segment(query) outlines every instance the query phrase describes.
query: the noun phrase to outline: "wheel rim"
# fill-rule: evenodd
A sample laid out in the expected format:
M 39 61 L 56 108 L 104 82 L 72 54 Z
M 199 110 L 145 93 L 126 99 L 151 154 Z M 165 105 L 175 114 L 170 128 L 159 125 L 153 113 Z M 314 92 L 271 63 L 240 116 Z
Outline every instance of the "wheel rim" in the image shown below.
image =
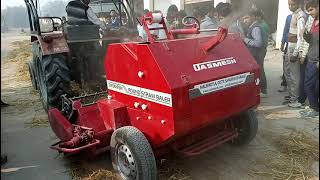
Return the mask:
M 119 144 L 117 147 L 117 161 L 118 167 L 120 174 L 123 179 L 135 179 L 137 171 L 136 170 L 136 165 L 134 159 L 130 150 L 127 146 L 123 144 Z

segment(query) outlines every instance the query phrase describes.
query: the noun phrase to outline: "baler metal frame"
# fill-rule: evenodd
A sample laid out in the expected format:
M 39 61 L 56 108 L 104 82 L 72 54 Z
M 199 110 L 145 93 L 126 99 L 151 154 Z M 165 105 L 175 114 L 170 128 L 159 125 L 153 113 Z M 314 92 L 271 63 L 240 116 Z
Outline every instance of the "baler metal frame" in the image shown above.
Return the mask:
M 148 36 L 149 43 L 119 43 L 108 45 L 108 55 L 105 59 L 105 66 L 108 89 L 108 96 L 88 104 L 82 103 L 80 99 L 98 95 L 93 94 L 72 98 L 63 97 L 67 109 L 61 111 L 56 108 L 49 110 L 49 121 L 52 129 L 61 141 L 52 145 L 51 148 L 68 154 L 86 151 L 90 157 L 110 150 L 113 167 L 124 179 L 157 180 L 157 172 L 155 159 L 167 153 L 174 151 L 186 156 L 193 156 L 198 155 L 227 142 L 239 145 L 247 144 L 255 137 L 258 127 L 258 123 L 254 109 L 260 104 L 259 67 L 238 36 L 233 34 L 228 35 L 225 27 L 209 31 L 217 31 L 216 35 L 176 40 L 174 36 L 178 34 L 199 34 L 200 30 L 197 26 L 184 30 L 167 30 L 162 16 L 158 22 L 166 32 L 168 40 L 156 41 L 150 33 L 148 25 L 152 24 L 154 14 L 148 13 L 142 19 L 142 24 Z M 221 46 L 235 46 L 244 52 L 233 52 L 234 57 L 219 57 L 231 53 Z M 190 96 L 190 91 L 198 90 L 201 96 Z M 176 57 L 185 62 L 178 65 L 174 61 Z M 188 45 L 193 45 L 193 50 L 185 51 Z M 198 63 L 201 68 L 199 70 L 193 69 Z M 201 90 L 206 90 L 206 93 L 201 94 Z M 172 67 L 177 69 L 167 69 Z

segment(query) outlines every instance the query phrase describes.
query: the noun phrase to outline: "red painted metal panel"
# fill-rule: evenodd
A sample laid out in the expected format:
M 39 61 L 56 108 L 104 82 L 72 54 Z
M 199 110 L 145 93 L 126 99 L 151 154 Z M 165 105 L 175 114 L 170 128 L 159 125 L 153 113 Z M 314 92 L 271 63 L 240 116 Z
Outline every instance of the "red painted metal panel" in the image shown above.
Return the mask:
M 259 67 L 242 42 L 237 35 L 229 34 L 225 40 L 212 49 L 206 52 L 202 49 L 211 37 L 203 37 L 141 44 L 133 43 L 127 46 L 133 47 L 137 56 L 132 56 L 121 45 L 117 44 L 110 45 L 108 49 L 108 55 L 105 61 L 105 66 L 108 80 L 123 83 L 124 89 L 128 85 L 132 85 L 141 90 L 146 89 L 164 93 L 170 94 L 172 99 L 172 107 L 163 105 L 137 96 L 135 97 L 128 94 L 124 94 L 116 90 L 109 89 L 109 93 L 115 99 L 127 105 L 130 119 L 132 125 L 138 128 L 146 134 L 153 146 L 157 146 L 174 136 L 179 136 L 184 133 L 189 132 L 204 125 L 217 123 L 224 119 L 258 105 L 260 100 L 259 93 L 259 86 L 255 84 L 255 80 L 259 77 Z M 247 73 L 253 78 L 249 82 L 194 98 L 190 98 L 189 91 L 198 85 L 238 75 Z M 213 68 L 206 68 L 202 70 L 195 70 L 194 65 L 200 63 L 220 60 L 223 59 L 231 59 L 237 62 Z M 152 122 L 144 120 L 137 121 L 137 118 L 146 118 L 149 114 L 160 119 Z M 145 110 L 133 107 L 135 102 L 140 104 L 145 104 L 149 107 Z M 167 124 L 165 128 L 158 126 L 159 120 L 165 120 Z M 139 79 L 138 73 L 140 71 L 144 73 Z
M 111 129 L 115 130 L 121 127 L 130 125 L 127 112 L 127 107 L 123 104 L 115 100 L 111 100 L 103 99 L 104 100 L 99 100 L 97 103 L 97 105 L 99 109 L 100 114 L 103 120 L 104 124 L 107 129 Z
M 86 127 L 91 128 L 95 131 L 93 132 L 98 132 L 106 130 L 106 128 L 100 115 L 100 113 L 97 104 L 92 104 L 94 105 L 85 106 L 78 109 L 78 118 L 75 124 Z
M 58 109 L 54 108 L 55 109 L 50 109 L 48 112 L 48 117 L 50 125 L 52 129 L 56 135 L 60 140 L 65 141 L 70 140 L 73 136 L 73 129 L 74 129 L 72 125 L 63 115 Z

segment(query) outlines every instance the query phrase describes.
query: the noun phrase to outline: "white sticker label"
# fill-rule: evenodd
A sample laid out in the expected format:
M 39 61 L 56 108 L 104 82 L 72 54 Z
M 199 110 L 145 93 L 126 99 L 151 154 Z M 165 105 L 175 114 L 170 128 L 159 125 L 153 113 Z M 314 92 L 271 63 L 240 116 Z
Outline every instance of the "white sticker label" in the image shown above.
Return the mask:
M 246 72 L 248 73 L 245 73 L 229 77 L 213 81 L 202 84 L 197 85 L 193 88 L 195 89 L 199 89 L 201 94 L 205 94 L 228 88 L 239 85 L 245 83 L 247 78 L 250 74 L 250 72 Z
M 195 64 L 193 64 L 194 71 L 200 71 L 209 69 L 216 68 L 228 65 L 235 64 L 237 63 L 235 59 L 232 57 L 228 58 L 222 59 L 206 62 Z
M 172 107 L 172 99 L 171 94 L 169 94 L 144 88 L 139 87 L 126 84 L 113 81 L 109 80 L 107 80 L 108 89 L 124 94 L 129 95 L 140 98 L 150 101 L 167 106 Z

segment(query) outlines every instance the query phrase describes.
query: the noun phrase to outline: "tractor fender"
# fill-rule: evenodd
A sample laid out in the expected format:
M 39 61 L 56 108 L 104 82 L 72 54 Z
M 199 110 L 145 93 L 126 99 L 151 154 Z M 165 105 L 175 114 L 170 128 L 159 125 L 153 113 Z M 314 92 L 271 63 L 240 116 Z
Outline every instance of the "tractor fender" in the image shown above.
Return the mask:
M 42 55 L 48 55 L 65 53 L 69 53 L 69 51 L 70 51 L 66 40 L 63 34 L 64 33 L 60 33 L 53 32 L 49 33 L 43 33 L 41 36 L 32 34 L 31 40 L 33 43 L 37 43 L 39 45 L 40 49 Z
M 104 124 L 107 129 L 111 129 L 115 130 L 122 127 L 126 126 L 130 126 L 131 124 L 129 120 L 128 112 L 127 110 L 127 106 L 115 100 L 111 99 L 112 100 L 107 99 L 103 99 L 98 101 L 97 102 L 98 108 L 101 116 L 104 122 Z

